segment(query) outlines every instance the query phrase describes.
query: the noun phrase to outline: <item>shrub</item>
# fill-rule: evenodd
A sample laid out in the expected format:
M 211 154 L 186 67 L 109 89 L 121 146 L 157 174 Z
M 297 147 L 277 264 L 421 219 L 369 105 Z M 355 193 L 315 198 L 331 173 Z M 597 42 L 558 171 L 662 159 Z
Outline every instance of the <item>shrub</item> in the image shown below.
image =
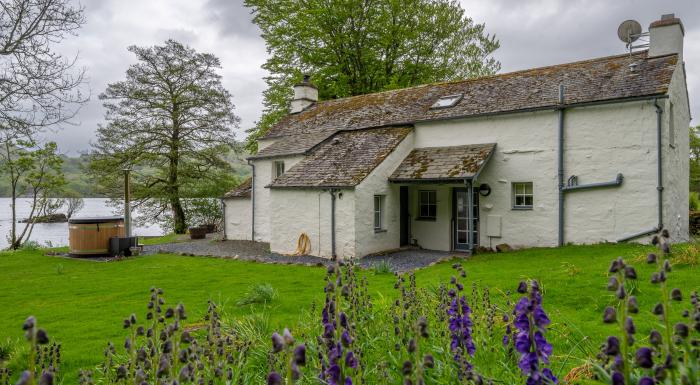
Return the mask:
M 277 296 L 276 291 L 272 285 L 268 283 L 264 283 L 262 284 L 256 284 L 250 287 L 246 293 L 237 301 L 236 300 L 236 305 L 241 306 L 255 304 L 267 304 L 273 301 Z
M 391 266 L 389 264 L 386 260 L 381 260 L 381 261 L 373 266 L 374 273 L 377 275 L 385 275 L 392 274 Z
M 689 207 L 690 211 L 700 211 L 700 194 L 697 192 L 693 191 L 689 193 Z

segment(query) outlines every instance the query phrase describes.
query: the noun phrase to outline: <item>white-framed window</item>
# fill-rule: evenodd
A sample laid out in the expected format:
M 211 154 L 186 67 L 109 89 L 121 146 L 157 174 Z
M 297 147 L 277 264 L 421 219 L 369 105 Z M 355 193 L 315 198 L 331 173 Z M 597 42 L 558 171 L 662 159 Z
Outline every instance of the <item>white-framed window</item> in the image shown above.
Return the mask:
M 273 164 L 273 179 L 280 177 L 285 171 L 285 166 L 284 161 L 274 161 Z
M 673 103 L 669 102 L 669 110 L 668 112 L 669 116 L 668 120 L 669 138 L 669 146 L 673 148 L 675 148 L 676 144 L 675 121 L 674 123 L 674 107 Z
M 437 213 L 436 190 L 419 190 L 419 206 L 418 219 L 429 220 L 435 220 Z
M 533 207 L 534 196 L 533 195 L 533 182 L 513 182 L 512 185 L 512 199 L 513 209 L 532 209 Z
M 385 201 L 384 203 L 385 197 L 382 195 L 374 195 L 374 231 L 380 231 L 384 229 L 384 211 Z

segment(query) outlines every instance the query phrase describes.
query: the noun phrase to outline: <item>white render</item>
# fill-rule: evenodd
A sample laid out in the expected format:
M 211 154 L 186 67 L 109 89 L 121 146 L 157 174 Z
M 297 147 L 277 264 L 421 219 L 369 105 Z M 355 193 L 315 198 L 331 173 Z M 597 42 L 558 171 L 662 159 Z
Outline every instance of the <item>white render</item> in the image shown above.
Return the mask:
M 251 240 L 252 233 L 251 232 L 252 220 L 251 198 L 228 198 L 223 200 L 225 209 L 224 210 L 224 220 L 225 238 L 233 240 Z
M 401 186 L 408 186 L 411 243 L 430 250 L 452 250 L 452 190 L 466 184 L 398 184 L 389 182 L 389 177 L 411 150 L 421 148 L 496 143 L 496 149 L 473 185 L 489 184 L 491 195 L 479 197 L 478 246 L 492 247 L 505 242 L 513 247 L 550 247 L 558 245 L 558 182 L 557 171 L 558 111 L 553 109 L 448 120 L 415 122 L 413 131 L 357 186 L 336 191 L 336 254 L 341 258 L 358 257 L 400 248 L 400 220 L 399 193 Z M 666 97 L 566 108 L 564 112 L 564 181 L 575 174 L 579 185 L 613 181 L 620 172 L 625 178 L 620 186 L 565 192 L 564 243 L 588 244 L 617 241 L 628 236 L 653 229 L 658 225 L 657 154 L 657 102 L 662 112 L 663 227 L 670 231 L 674 243 L 688 240 L 689 142 L 688 131 L 690 116 L 683 62 L 678 62 Z M 226 238 L 231 239 L 250 239 L 252 215 L 255 225 L 255 241 L 270 242 L 271 252 L 294 254 L 300 234 L 307 233 L 311 242 L 311 255 L 332 256 L 331 227 L 331 192 L 322 188 L 271 188 L 274 161 L 284 161 L 287 171 L 305 157 L 301 155 L 263 159 L 250 159 L 255 168 L 253 187 L 255 210 L 250 199 L 225 199 Z M 680 24 L 651 28 L 650 56 L 682 53 L 683 39 Z M 531 210 L 513 210 L 512 183 L 533 182 L 534 204 Z M 436 191 L 437 213 L 435 220 L 418 220 L 418 193 L 422 190 Z M 383 229 L 374 231 L 374 195 L 384 196 Z M 305 100 L 314 96 L 304 94 L 312 87 L 299 87 L 294 99 Z M 274 139 L 263 139 L 258 144 L 261 149 L 274 143 Z M 633 240 L 648 243 L 651 234 Z M 240 215 L 247 208 L 251 216 Z

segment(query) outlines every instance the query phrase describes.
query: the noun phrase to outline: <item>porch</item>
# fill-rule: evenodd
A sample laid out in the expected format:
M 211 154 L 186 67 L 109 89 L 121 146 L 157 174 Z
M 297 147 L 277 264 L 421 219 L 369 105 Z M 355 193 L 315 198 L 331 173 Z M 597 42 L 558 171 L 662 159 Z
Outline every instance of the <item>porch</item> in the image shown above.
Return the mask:
M 480 187 L 476 181 L 495 150 L 496 144 L 477 144 L 475 145 L 414 149 L 402 162 L 390 177 L 389 182 L 399 185 L 399 230 L 401 246 L 419 246 L 425 249 L 445 251 L 470 252 L 480 245 L 480 212 L 479 205 Z M 489 194 L 484 187 L 481 194 Z

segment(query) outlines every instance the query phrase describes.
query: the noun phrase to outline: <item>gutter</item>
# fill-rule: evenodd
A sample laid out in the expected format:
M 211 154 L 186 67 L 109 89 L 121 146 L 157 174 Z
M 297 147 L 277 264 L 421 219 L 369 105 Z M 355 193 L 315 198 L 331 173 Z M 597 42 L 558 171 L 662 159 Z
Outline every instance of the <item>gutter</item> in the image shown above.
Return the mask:
M 654 98 L 654 105 L 656 109 L 657 121 L 657 200 L 657 207 L 658 223 L 656 227 L 626 236 L 618 240 L 618 242 L 624 242 L 660 231 L 663 229 L 663 194 L 664 186 L 663 188 L 662 145 L 662 119 L 663 109 L 658 103 L 658 98 Z
M 223 240 L 226 240 L 226 207 L 225 200 L 224 198 L 220 198 L 220 200 L 222 207 L 223 214 L 222 217 L 223 229 L 222 227 L 223 233 Z

